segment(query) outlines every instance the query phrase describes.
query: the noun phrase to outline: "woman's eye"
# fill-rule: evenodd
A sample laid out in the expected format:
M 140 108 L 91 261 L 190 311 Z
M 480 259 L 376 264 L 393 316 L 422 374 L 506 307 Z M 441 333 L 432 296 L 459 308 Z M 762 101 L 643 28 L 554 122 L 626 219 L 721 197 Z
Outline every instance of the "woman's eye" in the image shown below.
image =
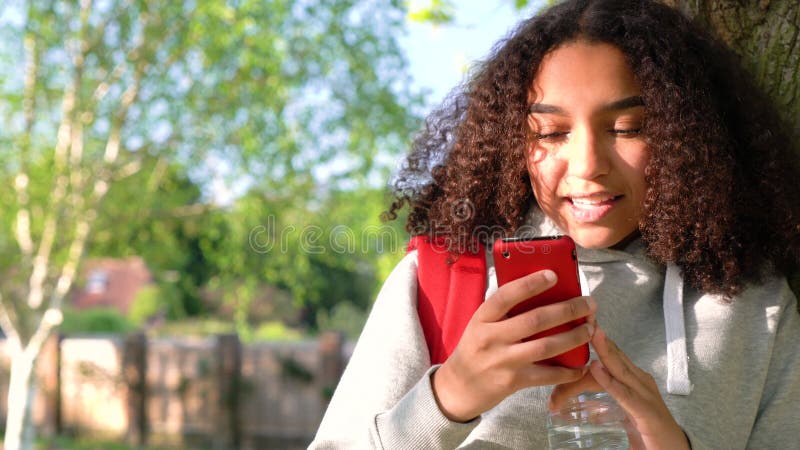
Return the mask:
M 641 128 L 631 128 L 629 129 L 613 129 L 610 131 L 614 134 L 622 136 L 634 136 L 640 134 L 641 130 Z
M 557 132 L 535 133 L 534 136 L 536 140 L 543 141 L 556 141 L 565 138 L 570 133 L 565 131 L 561 131 Z

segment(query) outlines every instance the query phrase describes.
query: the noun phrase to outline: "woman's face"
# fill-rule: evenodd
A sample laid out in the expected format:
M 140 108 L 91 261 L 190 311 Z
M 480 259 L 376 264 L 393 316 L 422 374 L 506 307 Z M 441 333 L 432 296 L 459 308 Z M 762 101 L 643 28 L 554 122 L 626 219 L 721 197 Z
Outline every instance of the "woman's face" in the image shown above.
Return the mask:
M 531 105 L 528 123 L 536 137 L 526 152 L 527 165 L 536 199 L 542 210 L 583 248 L 605 248 L 614 246 L 637 234 L 646 188 L 645 171 L 649 158 L 649 151 L 640 132 L 645 112 L 640 90 L 622 52 L 610 44 L 575 41 L 563 45 L 548 53 L 541 63 L 530 93 Z

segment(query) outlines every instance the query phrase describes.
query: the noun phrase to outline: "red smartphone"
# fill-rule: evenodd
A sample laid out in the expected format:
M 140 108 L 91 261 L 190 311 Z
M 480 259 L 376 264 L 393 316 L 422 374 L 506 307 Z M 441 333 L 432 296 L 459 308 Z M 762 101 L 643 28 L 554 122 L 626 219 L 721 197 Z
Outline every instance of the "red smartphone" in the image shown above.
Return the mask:
M 529 298 L 514 306 L 508 313 L 510 317 L 540 306 L 551 304 L 577 297 L 581 295 L 576 249 L 574 241 L 569 236 L 548 236 L 546 237 L 520 238 L 508 238 L 496 240 L 493 247 L 493 254 L 496 273 L 499 286 L 534 272 L 549 269 L 555 272 L 558 279 L 556 285 L 536 296 Z M 538 363 L 576 368 L 584 366 L 589 358 L 589 345 L 585 344 L 569 351 Z M 568 331 L 586 322 L 584 317 L 535 334 L 527 339 L 534 339 Z

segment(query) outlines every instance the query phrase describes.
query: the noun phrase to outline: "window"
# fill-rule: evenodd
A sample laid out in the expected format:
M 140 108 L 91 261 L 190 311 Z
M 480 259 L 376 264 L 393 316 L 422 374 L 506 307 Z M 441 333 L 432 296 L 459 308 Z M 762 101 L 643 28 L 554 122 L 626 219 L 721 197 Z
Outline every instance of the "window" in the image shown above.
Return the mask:
M 94 269 L 88 274 L 86 286 L 86 292 L 90 294 L 101 294 L 105 292 L 108 284 L 108 272 L 102 269 Z

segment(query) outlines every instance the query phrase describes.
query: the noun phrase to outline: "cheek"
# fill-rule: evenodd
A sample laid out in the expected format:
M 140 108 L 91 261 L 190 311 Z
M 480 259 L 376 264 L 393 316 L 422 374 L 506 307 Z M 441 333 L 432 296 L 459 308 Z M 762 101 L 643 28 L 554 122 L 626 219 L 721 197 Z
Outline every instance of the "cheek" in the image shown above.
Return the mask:
M 628 161 L 628 164 L 630 168 L 630 172 L 629 176 L 638 190 L 640 195 L 643 195 L 647 187 L 646 178 L 646 170 L 648 166 L 650 158 L 649 152 L 646 148 L 642 148 L 641 151 Z
M 527 168 L 533 190 L 535 195 L 541 204 L 548 197 L 555 195 L 560 178 L 561 171 L 559 161 L 548 154 L 543 149 L 530 151 L 527 156 Z
M 646 147 L 642 147 L 639 151 L 629 153 L 621 160 L 620 173 L 625 179 L 633 202 L 634 211 L 637 216 L 641 214 L 645 199 L 648 187 L 646 179 L 646 170 L 648 166 L 650 158 L 650 154 Z

